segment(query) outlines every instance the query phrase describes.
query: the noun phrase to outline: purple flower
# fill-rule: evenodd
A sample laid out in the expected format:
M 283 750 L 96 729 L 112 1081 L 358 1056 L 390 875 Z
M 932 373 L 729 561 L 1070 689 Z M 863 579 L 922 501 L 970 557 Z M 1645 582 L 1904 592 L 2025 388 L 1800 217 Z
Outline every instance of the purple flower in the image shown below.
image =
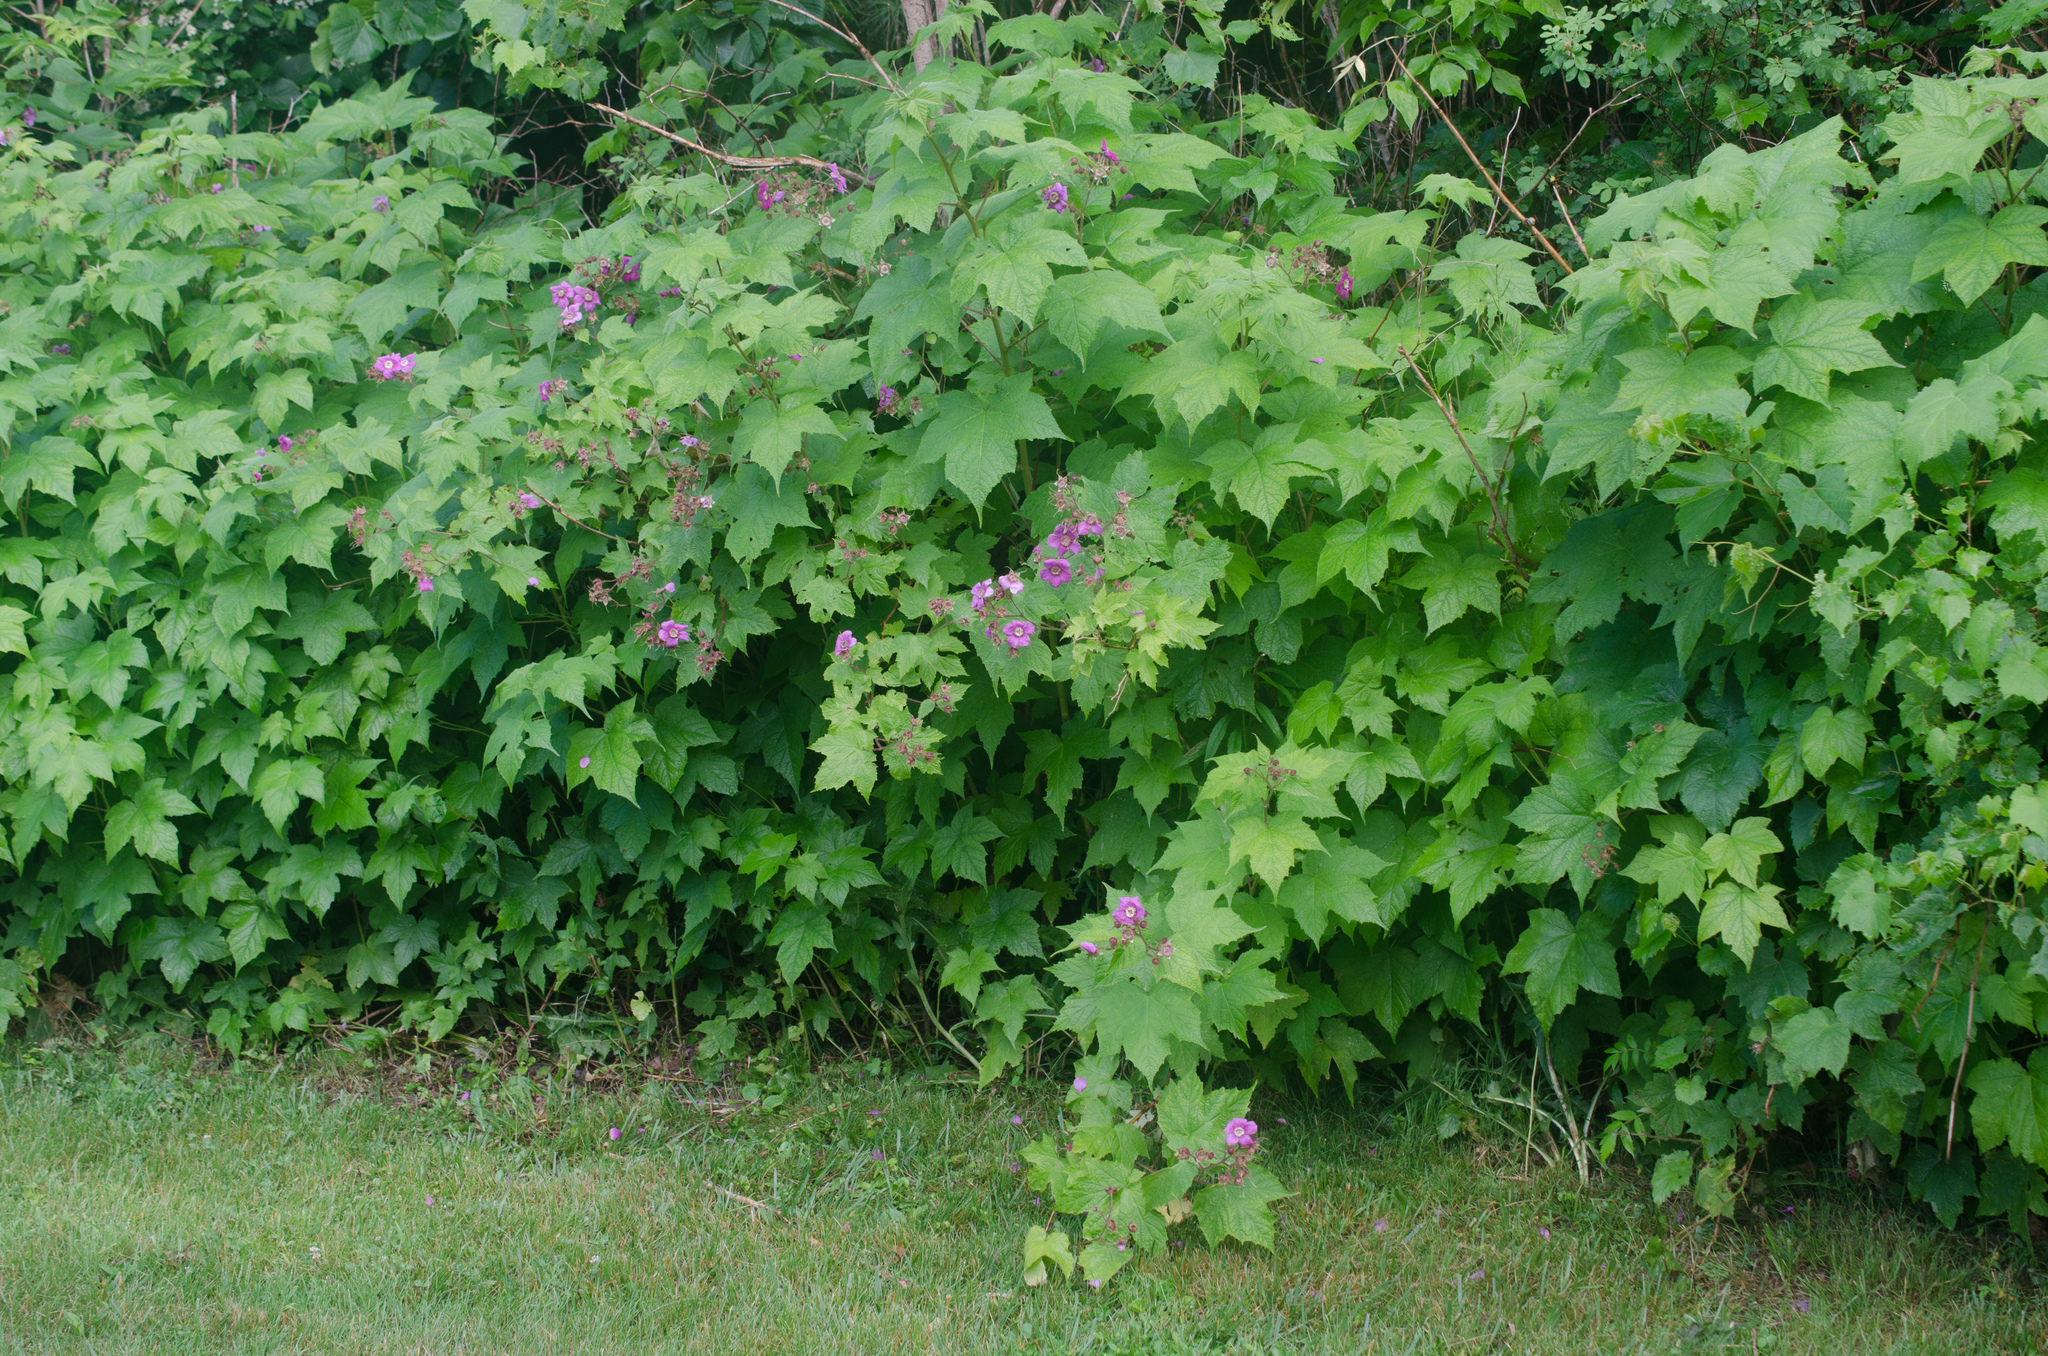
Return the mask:
M 1792 1302 L 1792 1306 L 1796 1312 L 1803 1313 L 1809 1312 L 1810 1308 L 1810 1301 L 1804 1297 L 1797 1297 Z
M 422 576 L 418 581 L 418 592 L 423 593 L 433 592 L 434 588 L 431 578 Z
M 1084 537 L 1100 537 L 1103 532 L 1103 524 L 1099 518 L 1092 514 L 1083 517 L 1074 526 L 1075 536 Z
M 416 355 L 389 353 L 376 358 L 371 365 L 368 379 L 376 381 L 411 380 L 416 364 Z
M 1106 66 L 1102 59 L 1096 58 L 1090 62 L 1088 69 L 1095 73 L 1104 73 L 1106 70 Z
M 666 594 L 672 595 L 676 589 L 675 582 L 671 581 L 664 585 L 662 591 Z
M 579 762 L 579 768 L 584 769 L 588 769 L 590 765 L 591 761 L 590 757 L 586 755 L 581 758 Z
M 1049 209 L 1057 213 L 1065 213 L 1069 208 L 1069 195 L 1067 187 L 1063 183 L 1055 182 L 1041 193 L 1041 199 Z
M 1073 570 L 1066 558 L 1055 556 L 1041 564 L 1038 571 L 1040 580 L 1057 589 L 1073 579 Z
M 1101 145 L 1100 155 L 1111 165 L 1120 164 L 1120 160 L 1114 152 L 1110 150 L 1106 138 L 1103 138 Z
M 680 644 L 691 639 L 690 631 L 686 624 L 675 620 L 664 620 L 656 630 L 656 641 L 665 648 L 675 648 Z
M 1374 1220 L 1373 1229 L 1375 1233 L 1383 1233 L 1387 1232 L 1389 1225 L 1388 1221 L 1384 1218 Z
M 37 116 L 35 110 L 31 107 L 24 109 L 22 116 L 22 121 L 24 125 L 31 128 L 35 125 Z
M 1326 363 L 1326 359 L 1322 357 L 1312 357 L 1310 361 L 1318 365 L 1322 365 Z
M 1012 571 L 997 578 L 995 582 L 1013 596 L 1022 593 L 1024 585 L 1022 579 L 1016 572 Z
M 388 211 L 390 205 L 388 195 L 378 195 L 373 200 L 371 207 L 373 211 L 381 213 Z
M 1073 1087 L 1075 1091 L 1085 1091 L 1088 1085 L 1085 1077 L 1077 1076 L 1073 1081 Z
M 1255 1147 L 1258 1125 L 1247 1118 L 1232 1118 L 1226 1125 L 1224 1137 L 1227 1146 L 1233 1148 L 1250 1148 Z
M 49 347 L 51 353 L 55 356 L 70 356 L 72 351 L 71 346 L 67 343 L 58 343 L 52 342 Z
M 567 384 L 565 380 L 545 379 L 538 384 L 537 393 L 540 402 L 546 404 L 554 395 L 562 393 L 566 388 Z
M 883 1150 L 879 1148 L 875 1148 L 871 1152 L 872 1161 L 877 1162 L 883 1162 L 885 1156 Z
M 884 385 L 880 388 L 877 394 L 877 412 L 887 415 L 893 415 L 896 411 L 899 400 L 898 392 L 892 387 Z
M 552 284 L 550 291 L 551 302 L 559 309 L 561 326 L 565 329 L 573 327 L 594 313 L 602 302 L 599 294 L 593 289 L 567 281 Z
M 1090 956 L 1095 956 L 1099 954 L 1099 948 L 1095 943 L 1084 941 L 1079 944 L 1079 949 L 1086 954 Z
M 693 435 L 684 435 L 679 441 L 679 445 L 684 448 L 696 448 L 702 445 L 699 439 Z
M 541 587 L 541 580 L 536 576 L 529 576 L 527 580 L 528 587 Z
M 1551 1231 L 1545 1226 L 1539 1226 L 1537 1231 L 1541 1239 L 1548 1240 L 1551 1238 Z
M 288 436 L 280 435 L 278 439 L 279 448 L 281 452 L 289 452 L 293 445 L 292 441 Z
M 434 1199 L 429 1193 L 425 1199 L 426 1206 L 430 1208 L 435 1204 Z
M 984 580 L 973 585 L 970 589 L 972 610 L 977 614 L 983 614 L 987 603 L 997 590 L 993 580 Z
M 774 200 L 765 181 L 757 181 L 755 188 L 757 202 L 761 210 L 766 211 L 770 208 Z
M 1010 1122 L 1014 1125 L 1021 1125 L 1023 1122 L 1021 1115 L 1013 1115 Z
M 641 275 L 640 266 L 634 262 L 631 255 L 621 255 L 619 263 L 619 276 L 622 281 L 629 283 L 639 282 Z
M 1355 288 L 1355 283 L 1347 268 L 1340 271 L 1340 276 L 1336 285 L 1336 295 L 1340 301 L 1348 301 L 1352 295 Z
M 1117 907 L 1112 911 L 1112 920 L 1120 927 L 1142 927 L 1146 920 L 1147 915 L 1139 895 L 1119 896 Z
M 619 1127 L 615 1125 L 611 1129 L 604 1132 L 609 1135 L 614 1139 L 618 1139 L 620 1132 Z
M 1100 1289 L 1103 1283 L 1102 1278 L 1090 1278 L 1087 1283 L 1091 1289 Z
M 828 176 L 836 194 L 843 195 L 849 192 L 849 187 L 839 166 L 834 162 L 828 166 Z
M 1037 628 L 1034 623 L 1023 619 L 1014 619 L 1005 623 L 1002 629 L 1002 638 L 1014 655 L 1030 644 Z
M 842 657 L 851 652 L 857 645 L 856 636 L 849 630 L 844 630 L 838 637 L 834 644 L 833 653 L 835 658 Z
M 223 184 L 216 182 L 210 186 L 210 193 L 213 195 L 219 195 L 223 190 Z M 4 144 L 4 132 L 0 132 L 0 144 Z
M 522 508 L 529 510 L 534 510 L 540 507 L 542 502 L 539 497 L 529 492 L 523 492 L 519 497 L 519 502 Z

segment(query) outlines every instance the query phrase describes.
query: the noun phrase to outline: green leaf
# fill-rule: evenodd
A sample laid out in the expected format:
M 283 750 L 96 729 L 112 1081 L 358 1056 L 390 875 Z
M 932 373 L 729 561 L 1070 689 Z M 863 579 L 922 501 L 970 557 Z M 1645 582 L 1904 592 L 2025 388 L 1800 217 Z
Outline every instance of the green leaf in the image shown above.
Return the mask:
M 1756 888 L 1731 880 L 1724 880 L 1709 891 L 1702 903 L 1697 938 L 1702 944 L 1714 936 L 1720 936 L 1746 967 L 1761 937 L 1762 926 L 1766 924 L 1782 929 L 1789 926 L 1778 900 L 1776 886 Z
M 226 930 L 229 953 L 238 971 L 262 953 L 270 941 L 289 939 L 289 930 L 284 920 L 262 904 L 246 901 L 229 904 L 223 912 L 221 922 Z
M 1071 1276 L 1076 1262 L 1070 1249 L 1068 1235 L 1063 1231 L 1049 1231 L 1042 1225 L 1032 1225 L 1028 1232 L 1024 1247 L 1024 1278 L 1027 1285 L 1036 1286 L 1043 1285 L 1048 1278 L 1048 1265 L 1057 1266 L 1062 1276 Z
M 1821 1072 L 1839 1074 L 1848 1062 L 1852 1029 L 1830 1008 L 1818 1007 L 1809 1009 L 1774 1024 L 1772 1042 L 1782 1055 L 1787 1080 L 1796 1083 Z
M 1692 1153 L 1688 1150 L 1679 1150 L 1660 1155 L 1652 1175 L 1651 1190 L 1653 1203 L 1661 1205 L 1677 1192 L 1684 1189 L 1692 1178 Z
M 769 945 L 775 946 L 778 969 L 785 983 L 794 984 L 809 966 L 816 952 L 831 949 L 834 944 L 834 931 L 826 911 L 818 905 L 804 904 L 786 908 L 765 939 Z
M 658 737 L 652 724 L 638 714 L 634 703 L 628 701 L 611 708 L 601 729 L 583 728 L 572 737 L 567 759 L 566 787 L 572 789 L 586 780 L 612 794 L 637 803 L 638 780 L 643 758 L 639 746 L 640 741 L 655 741 Z
M 992 381 L 978 391 L 952 391 L 939 398 L 937 413 L 926 426 L 919 448 L 919 458 L 926 462 L 944 461 L 947 478 L 960 489 L 969 505 L 978 508 L 1005 474 L 1018 469 L 1018 441 L 1027 438 L 1059 439 L 1065 437 L 1044 398 L 1031 389 L 1031 377 L 1021 374 Z
M 1172 1053 L 1176 1040 L 1193 1046 L 1201 1043 L 1200 1020 L 1195 997 L 1178 984 L 1156 984 L 1147 990 L 1131 980 L 1113 980 L 1094 993 L 1096 1030 L 1105 1049 L 1121 1049 L 1127 1060 L 1149 1079 Z
M 1830 373 L 1898 365 L 1877 339 L 1862 327 L 1879 308 L 1865 303 L 1839 300 L 1817 301 L 1803 293 L 1775 308 L 1770 324 L 1771 344 L 1757 355 L 1751 380 L 1759 393 L 1772 386 L 1827 404 Z
M 1984 1062 L 1971 1072 L 1966 1082 L 1974 1095 L 1970 1115 L 1980 1151 L 1987 1151 L 2007 1143 L 2015 1156 L 2041 1167 L 2048 1167 L 2048 1050 L 2035 1049 L 2025 1069 L 2010 1057 Z
M 225 958 L 229 954 L 225 936 L 219 927 L 203 918 L 160 916 L 154 920 L 137 950 L 142 959 L 156 961 L 174 990 L 182 989 L 201 965 Z
M 1529 925 L 1503 963 L 1503 973 L 1527 973 L 1525 993 L 1546 1030 L 1581 989 L 1618 998 L 1621 992 L 1614 947 L 1609 939 L 1609 923 L 1598 911 L 1588 909 L 1574 922 L 1557 909 L 1539 908 L 1531 912 Z
M 1364 849 L 1345 842 L 1333 833 L 1322 834 L 1324 851 L 1306 855 L 1301 872 L 1284 881 L 1277 896 L 1281 908 L 1291 911 L 1309 942 L 1319 944 L 1329 930 L 1331 917 L 1353 924 L 1376 923 L 1383 927 L 1389 922 L 1368 882 L 1390 864 Z
M 1470 609 L 1496 616 L 1500 614 L 1499 559 L 1483 555 L 1460 556 L 1454 548 L 1435 551 L 1409 568 L 1399 581 L 1405 587 L 1423 591 L 1422 604 L 1428 631 L 1433 632 L 1454 621 Z
M 827 414 L 815 405 L 799 403 L 778 407 L 764 399 L 748 402 L 742 413 L 739 426 L 733 436 L 733 454 L 759 464 L 772 480 L 779 480 L 791 460 L 801 452 L 805 433 L 834 436 L 838 431 Z
M 1053 281 L 1045 297 L 1045 322 L 1052 336 L 1084 360 L 1099 336 L 1116 329 L 1163 338 L 1168 338 L 1156 299 L 1148 289 L 1124 273 L 1106 268 L 1063 276 Z
M 178 861 L 178 835 L 170 819 L 201 813 L 198 806 L 181 794 L 169 788 L 163 778 L 150 778 L 127 799 L 112 808 L 107 817 L 104 850 L 110 855 L 126 844 L 132 843 L 138 855 L 155 858 L 176 866 Z
M 1707 346 L 1687 354 L 1665 347 L 1635 349 L 1619 355 L 1626 372 L 1609 412 L 1639 408 L 1652 419 L 1667 420 L 1690 411 L 1702 401 L 1736 387 L 1737 379 L 1750 365 L 1732 348 Z
M 2048 210 L 2028 203 L 2009 205 L 1988 219 L 1972 214 L 1958 214 L 1939 228 L 1920 251 L 1912 266 L 1915 280 L 1941 274 L 1958 300 L 1968 307 L 2011 265 L 2048 265 L 2048 240 L 2044 240 L 2042 228 L 2048 221 Z
M 1821 707 L 1812 713 L 1801 728 L 1799 739 L 1799 753 L 1808 773 L 1819 779 L 1837 762 L 1847 763 L 1853 768 L 1860 768 L 1863 764 L 1867 742 L 1873 728 L 1869 717 L 1859 709 L 1852 707 L 1840 709 Z
M 1244 1183 L 1211 1186 L 1194 1193 L 1191 1199 L 1196 1217 L 1206 1238 L 1213 1247 L 1231 1238 L 1270 1250 L 1273 1245 L 1273 1219 L 1271 1203 L 1291 1195 L 1270 1172 L 1258 1163 L 1253 1163 L 1245 1169 Z

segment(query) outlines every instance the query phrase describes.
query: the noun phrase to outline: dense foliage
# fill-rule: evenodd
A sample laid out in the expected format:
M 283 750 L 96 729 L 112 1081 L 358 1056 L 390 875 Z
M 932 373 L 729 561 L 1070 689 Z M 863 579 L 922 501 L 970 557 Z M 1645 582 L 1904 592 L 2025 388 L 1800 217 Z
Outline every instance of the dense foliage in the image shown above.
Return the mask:
M 710 1060 L 736 1052 L 746 1027 L 795 1040 L 929 1024 L 989 1081 L 1075 1059 L 1068 1134 L 1029 1155 L 1097 1283 L 1191 1216 L 1208 1236 L 1268 1243 L 1278 1182 L 1258 1164 L 1250 1078 L 1352 1087 L 1368 1065 L 1422 1078 L 1475 1039 L 1524 1051 L 1542 1084 L 1489 1102 L 1550 1131 L 1557 1154 L 1645 1153 L 1656 1188 L 1725 1211 L 1772 1136 L 1833 1127 L 1863 1169 L 1889 1161 L 1942 1218 L 2047 1212 L 2048 802 L 2037 789 L 2048 674 L 2048 463 L 2036 438 L 2048 368 L 2048 79 L 2031 53 L 1978 53 L 1965 77 L 1917 80 L 1853 139 L 1835 118 L 1618 201 L 1564 251 L 1505 238 L 1489 187 L 1437 173 L 1394 211 L 1347 198 L 1361 137 L 1430 117 L 1412 87 L 1364 95 L 1336 125 L 1255 94 L 1206 121 L 1202 93 L 1234 37 L 1216 16 L 1014 18 L 971 3 L 946 12 L 934 39 L 972 52 L 925 65 L 812 53 L 776 78 L 807 94 L 773 143 L 709 152 L 662 129 L 717 102 L 684 71 L 614 124 L 622 189 L 594 226 L 569 192 L 527 182 L 488 115 L 374 81 L 274 132 L 231 131 L 212 108 L 151 120 L 12 120 L 0 166 L 0 503 L 4 1011 L 82 978 L 115 1019 L 193 1020 L 229 1049 L 342 1026 L 440 1036 L 502 1014 L 574 1046 L 675 1013 Z M 604 15 L 547 35 L 517 3 L 470 0 L 485 56 L 512 86 L 569 88 Z M 1051 1220 L 1026 1243 L 1032 1279 L 1075 1266 L 1074 1240 Z

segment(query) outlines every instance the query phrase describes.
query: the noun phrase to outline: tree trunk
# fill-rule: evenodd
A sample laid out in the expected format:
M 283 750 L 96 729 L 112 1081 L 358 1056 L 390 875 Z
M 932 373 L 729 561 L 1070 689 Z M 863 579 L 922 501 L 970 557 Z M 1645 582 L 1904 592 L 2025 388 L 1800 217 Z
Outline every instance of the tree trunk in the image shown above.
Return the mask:
M 900 0 L 908 33 L 913 35 L 920 29 L 931 24 L 944 13 L 945 0 Z M 917 43 L 913 55 L 916 69 L 921 72 L 939 53 L 937 41 L 929 37 Z

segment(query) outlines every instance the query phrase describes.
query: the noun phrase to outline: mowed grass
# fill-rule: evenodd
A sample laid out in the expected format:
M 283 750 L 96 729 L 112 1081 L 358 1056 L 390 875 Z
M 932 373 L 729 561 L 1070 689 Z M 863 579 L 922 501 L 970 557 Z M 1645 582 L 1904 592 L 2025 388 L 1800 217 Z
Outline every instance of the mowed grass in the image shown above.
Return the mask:
M 2048 1311 L 2023 1252 L 1940 1231 L 1870 1195 L 1780 1194 L 1741 1224 L 1705 1223 L 1650 1204 L 1638 1178 L 1612 1173 L 1583 1188 L 1568 1171 L 1524 1170 L 1520 1145 L 1435 1140 L 1433 1111 L 1377 1105 L 1255 1106 L 1275 1170 L 1300 1193 L 1282 1207 L 1274 1252 L 1186 1243 L 1131 1267 L 1104 1289 L 1019 1284 L 1021 1236 L 1046 1215 L 1019 1170 L 1020 1147 L 1055 1123 L 1056 1102 L 927 1079 L 828 1069 L 795 1085 L 781 1106 L 726 1108 L 678 1081 L 614 1090 L 483 1078 L 465 1102 L 448 1067 L 418 1077 L 298 1061 L 214 1071 L 170 1044 L 129 1043 L 116 1052 L 15 1044 L 0 1060 L 0 1352 L 694 1353 L 923 1352 L 2032 1352 L 2044 1350 Z

